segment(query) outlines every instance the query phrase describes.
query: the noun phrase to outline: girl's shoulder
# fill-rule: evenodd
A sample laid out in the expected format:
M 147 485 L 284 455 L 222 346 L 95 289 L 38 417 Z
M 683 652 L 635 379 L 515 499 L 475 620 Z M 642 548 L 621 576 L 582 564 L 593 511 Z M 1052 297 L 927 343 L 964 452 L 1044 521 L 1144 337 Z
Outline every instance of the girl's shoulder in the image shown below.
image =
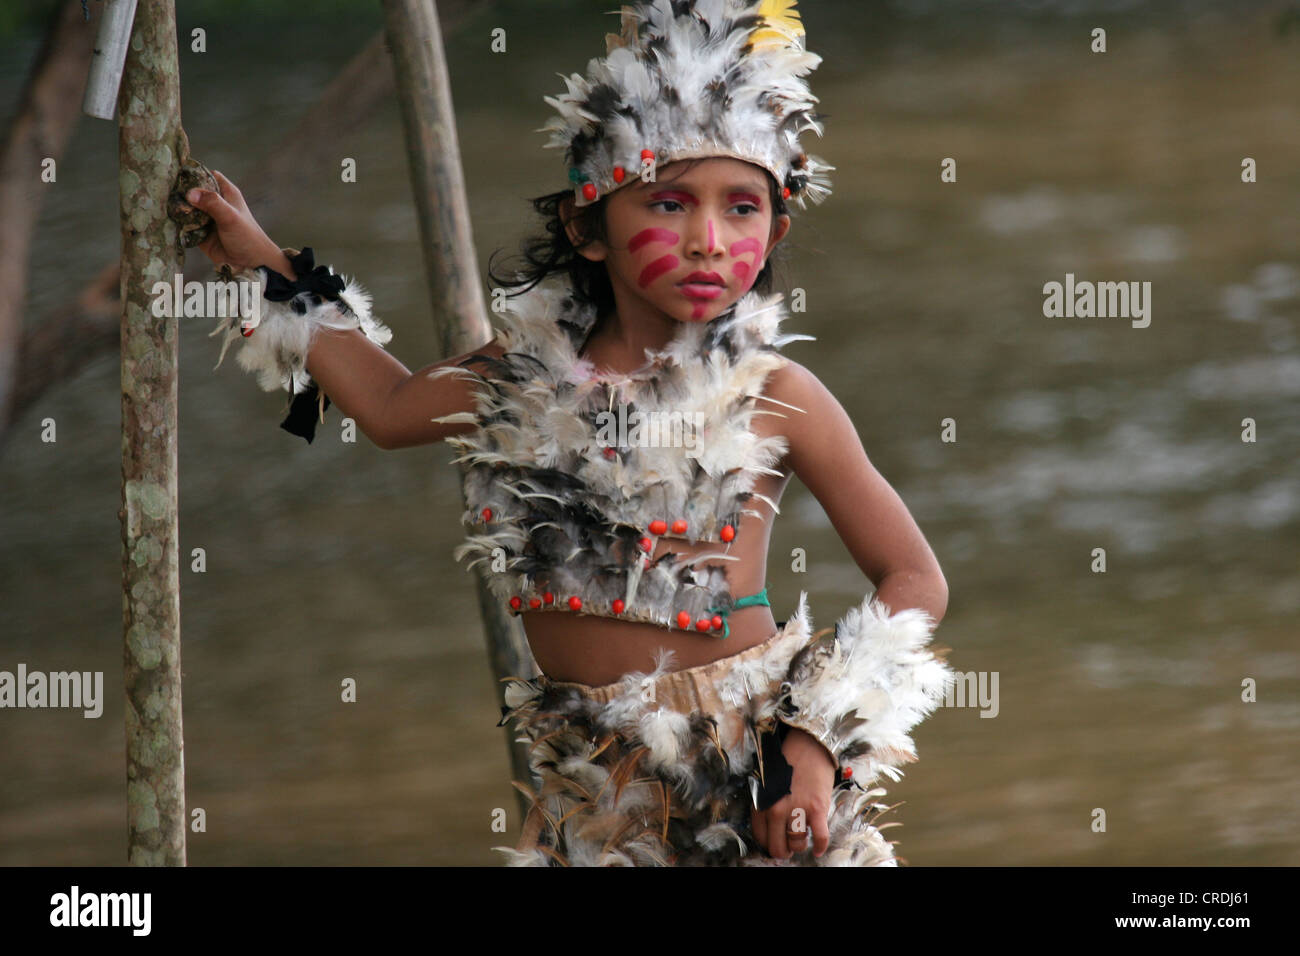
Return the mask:
M 761 435 L 782 435 L 788 444 L 787 459 L 797 472 L 800 460 L 806 460 L 818 449 L 832 449 L 838 444 L 857 439 L 856 429 L 842 405 L 825 384 L 810 369 L 783 354 L 780 365 L 769 374 L 763 390 L 764 401 L 759 405 L 778 414 L 760 416 L 755 419 L 755 427 Z

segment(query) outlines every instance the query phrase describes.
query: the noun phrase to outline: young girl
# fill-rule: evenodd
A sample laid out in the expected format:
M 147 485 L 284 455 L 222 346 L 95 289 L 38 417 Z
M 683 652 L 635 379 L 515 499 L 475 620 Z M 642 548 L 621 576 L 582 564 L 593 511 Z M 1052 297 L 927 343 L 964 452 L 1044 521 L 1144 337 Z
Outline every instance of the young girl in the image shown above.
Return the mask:
M 607 56 L 567 79 L 548 145 L 565 147 L 571 187 L 535 201 L 550 234 L 525 246 L 526 270 L 495 281 L 519 291 L 505 299 L 494 339 L 479 349 L 412 373 L 382 348 L 392 334 L 371 315 L 368 294 L 303 253 L 279 249 L 258 227 L 234 184 L 217 173 L 221 194 L 206 191 L 195 201 L 217 224 L 204 252 L 265 290 L 261 322 L 222 321 L 226 344 L 243 337 L 239 364 L 295 396 L 285 428 L 310 440 L 318 417 L 333 401 L 380 447 L 393 449 L 446 439 L 465 461 L 468 539 L 455 554 L 486 565 L 489 587 L 522 618 L 541 675 L 508 684 L 504 712 L 528 738 L 539 784 L 517 848 L 501 848 L 514 865 L 896 865 L 891 844 L 880 834 L 877 779 L 916 757 L 908 731 L 937 705 L 952 675 L 927 642 L 948 601 L 945 581 L 931 550 L 899 497 L 872 466 L 844 409 L 811 372 L 780 354 L 785 316 L 780 295 L 770 295 L 770 254 L 791 227 L 787 201 L 828 196 L 827 166 L 798 145 L 801 131 L 822 132 L 804 76 L 821 60 L 806 50 L 794 0 L 657 0 L 622 9 L 622 32 L 607 36 Z M 792 616 L 777 625 L 765 593 L 766 549 L 781 495 L 792 473 L 810 489 L 877 590 L 831 628 L 815 633 L 803 593 Z

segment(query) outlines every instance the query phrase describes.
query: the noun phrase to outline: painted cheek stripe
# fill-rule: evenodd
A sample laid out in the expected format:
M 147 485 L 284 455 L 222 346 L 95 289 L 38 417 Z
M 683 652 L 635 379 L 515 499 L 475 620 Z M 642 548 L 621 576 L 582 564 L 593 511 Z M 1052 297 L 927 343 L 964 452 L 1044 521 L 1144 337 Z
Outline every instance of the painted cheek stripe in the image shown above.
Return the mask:
M 680 238 L 679 234 L 667 229 L 655 227 L 642 230 L 631 238 L 628 248 L 629 252 L 634 253 L 647 244 L 655 242 L 663 242 L 672 245 L 677 243 Z
M 753 237 L 740 240 L 730 246 L 728 251 L 731 256 L 735 257 L 743 255 L 753 254 L 754 258 L 753 263 L 738 262 L 734 263 L 732 268 L 733 272 L 741 281 L 746 283 L 746 291 L 748 291 L 749 284 L 757 275 L 756 266 L 763 253 L 763 244 Z
M 641 288 L 646 287 L 664 274 L 677 268 L 679 261 L 675 255 L 666 255 L 652 262 L 639 274 L 638 283 Z

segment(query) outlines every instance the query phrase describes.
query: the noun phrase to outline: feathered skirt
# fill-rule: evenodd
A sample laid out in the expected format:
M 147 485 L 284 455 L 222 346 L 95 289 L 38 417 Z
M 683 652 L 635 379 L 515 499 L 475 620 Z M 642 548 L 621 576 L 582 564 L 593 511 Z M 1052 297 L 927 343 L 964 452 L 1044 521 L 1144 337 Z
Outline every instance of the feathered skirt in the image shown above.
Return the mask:
M 496 847 L 513 866 L 749 866 L 754 865 L 843 866 L 898 865 L 892 845 L 880 831 L 901 824 L 877 822 L 891 808 L 880 801 L 886 791 L 870 785 L 881 773 L 901 777 L 892 764 L 916 760 L 907 729 L 938 703 L 949 679 L 947 668 L 922 647 L 931 630 L 914 610 L 887 619 L 879 608 L 851 612 L 834 628 L 812 634 L 803 594 L 798 609 L 769 640 L 714 663 L 670 671 L 671 652 L 662 652 L 653 671 L 628 673 L 617 683 L 596 687 L 542 676 L 508 683 L 502 722 L 512 721 L 529 747 L 534 786 L 514 783 L 532 802 L 517 847 Z M 756 805 L 768 806 L 784 791 L 789 772 L 778 746 L 788 726 L 799 726 L 820 739 L 838 762 L 829 815 L 829 848 L 820 858 L 813 857 L 811 833 L 806 848 L 787 859 L 772 859 L 755 840 L 750 821 Z

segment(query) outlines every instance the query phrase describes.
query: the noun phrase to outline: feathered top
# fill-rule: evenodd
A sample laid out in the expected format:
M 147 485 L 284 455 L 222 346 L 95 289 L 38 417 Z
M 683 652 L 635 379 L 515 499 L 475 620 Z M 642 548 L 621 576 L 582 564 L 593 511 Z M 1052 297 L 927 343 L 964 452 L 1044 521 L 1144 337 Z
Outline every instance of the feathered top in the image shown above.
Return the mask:
M 783 436 L 760 437 L 750 428 L 754 414 L 783 414 L 780 402 L 760 396 L 767 376 L 785 362 L 777 350 L 789 341 L 813 337 L 779 332 L 787 315 L 780 295 L 749 293 L 708 323 L 683 323 L 663 350 L 646 350 L 647 363 L 635 373 L 599 378 L 581 350 L 596 321 L 595 308 L 575 298 L 568 284 L 546 283 L 506 300 L 497 322 L 502 358 L 479 354 L 430 374 L 468 375 L 475 382 L 476 410 L 434 419 L 443 423 L 477 423 L 475 431 L 447 439 L 467 464 L 465 482 L 467 541 L 455 550 L 456 559 L 487 563 L 491 591 L 515 610 L 560 608 L 662 625 L 723 632 L 719 619 L 735 604 L 724 575 L 729 545 L 755 500 L 777 511 L 776 503 L 753 490 L 759 475 L 772 474 L 789 446 Z M 715 550 L 689 559 L 670 550 L 652 561 L 655 542 L 660 535 L 718 544 Z
M 578 207 L 598 200 L 651 170 L 677 160 L 711 156 L 728 156 L 756 164 L 772 173 L 784 194 L 803 208 L 806 198 L 818 204 L 830 194 L 829 165 L 800 146 L 800 135 L 809 130 L 821 136 L 824 129 L 806 78 L 821 62 L 821 57 L 806 48 L 806 34 L 794 0 L 644 0 L 621 8 L 620 32 L 606 35 L 606 56 L 589 60 L 586 73 L 565 76 L 566 92 L 543 98 L 557 112 L 540 131 L 550 133 L 546 147 L 564 148 Z

